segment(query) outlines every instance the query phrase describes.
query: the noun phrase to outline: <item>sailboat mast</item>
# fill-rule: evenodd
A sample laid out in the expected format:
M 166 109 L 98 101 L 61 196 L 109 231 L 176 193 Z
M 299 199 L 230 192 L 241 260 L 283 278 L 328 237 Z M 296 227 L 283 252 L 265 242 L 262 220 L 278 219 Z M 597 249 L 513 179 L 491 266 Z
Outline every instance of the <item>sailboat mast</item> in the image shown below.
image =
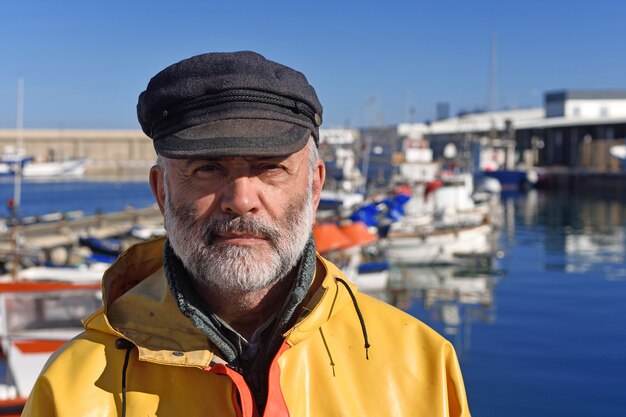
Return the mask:
M 21 151 L 23 147 L 24 96 L 24 80 L 22 76 L 19 76 L 17 82 L 17 99 L 16 122 L 16 145 L 15 156 L 16 161 L 14 167 L 14 188 L 13 209 L 15 214 L 18 215 L 21 203 L 21 192 L 22 170 Z
M 497 45 L 496 32 L 492 31 L 491 35 L 490 50 L 490 58 L 489 81 L 489 111 L 495 111 L 497 107 L 497 98 L 498 94 L 497 89 Z

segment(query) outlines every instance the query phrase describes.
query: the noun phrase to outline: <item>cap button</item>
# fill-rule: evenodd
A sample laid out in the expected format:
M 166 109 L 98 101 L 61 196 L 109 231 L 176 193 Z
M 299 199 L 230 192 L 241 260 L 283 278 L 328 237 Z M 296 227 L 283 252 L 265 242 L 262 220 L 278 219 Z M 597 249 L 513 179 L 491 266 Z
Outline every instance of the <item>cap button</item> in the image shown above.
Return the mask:
M 314 117 L 316 125 L 319 126 L 322 124 L 322 120 L 320 115 L 317 113 L 315 113 Z

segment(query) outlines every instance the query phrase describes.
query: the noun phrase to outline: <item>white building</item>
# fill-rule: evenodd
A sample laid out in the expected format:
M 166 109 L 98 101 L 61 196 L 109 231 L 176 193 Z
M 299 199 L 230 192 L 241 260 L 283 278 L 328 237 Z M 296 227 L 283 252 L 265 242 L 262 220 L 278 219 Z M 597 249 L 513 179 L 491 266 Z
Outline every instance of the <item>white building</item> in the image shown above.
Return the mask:
M 626 118 L 626 91 L 575 91 L 562 91 L 550 92 L 546 94 L 545 98 L 546 118 L 561 117 L 569 119 L 601 119 Z

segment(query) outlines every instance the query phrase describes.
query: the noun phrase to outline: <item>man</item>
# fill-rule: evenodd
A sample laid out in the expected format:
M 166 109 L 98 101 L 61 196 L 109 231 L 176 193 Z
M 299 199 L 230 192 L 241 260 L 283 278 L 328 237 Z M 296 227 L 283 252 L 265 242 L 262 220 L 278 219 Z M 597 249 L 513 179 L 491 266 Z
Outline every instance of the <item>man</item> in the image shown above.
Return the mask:
M 145 133 L 152 138 L 159 160 L 150 173 L 150 184 L 165 220 L 168 238 L 135 245 L 120 257 L 103 279 L 103 308 L 85 321 L 86 331 L 57 352 L 40 376 L 25 408 L 25 416 L 434 416 L 470 416 L 460 372 L 452 346 L 424 324 L 394 308 L 358 292 L 336 267 L 315 253 L 311 230 L 325 175 L 324 165 L 317 155 L 322 109 L 315 92 L 302 74 L 251 52 L 204 54 L 176 63 L 154 76 L 138 100 L 138 118 Z

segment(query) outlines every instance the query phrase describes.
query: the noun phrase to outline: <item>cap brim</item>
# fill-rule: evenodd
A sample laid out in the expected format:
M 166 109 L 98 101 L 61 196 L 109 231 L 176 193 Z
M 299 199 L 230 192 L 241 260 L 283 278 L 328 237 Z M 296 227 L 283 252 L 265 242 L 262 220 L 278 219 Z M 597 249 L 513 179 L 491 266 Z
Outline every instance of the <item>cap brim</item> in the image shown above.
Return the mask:
M 222 119 L 191 127 L 155 141 L 155 149 L 158 154 L 170 158 L 209 158 L 233 156 L 279 156 L 292 154 L 302 149 L 311 135 L 311 130 L 303 126 L 283 121 L 262 119 Z

